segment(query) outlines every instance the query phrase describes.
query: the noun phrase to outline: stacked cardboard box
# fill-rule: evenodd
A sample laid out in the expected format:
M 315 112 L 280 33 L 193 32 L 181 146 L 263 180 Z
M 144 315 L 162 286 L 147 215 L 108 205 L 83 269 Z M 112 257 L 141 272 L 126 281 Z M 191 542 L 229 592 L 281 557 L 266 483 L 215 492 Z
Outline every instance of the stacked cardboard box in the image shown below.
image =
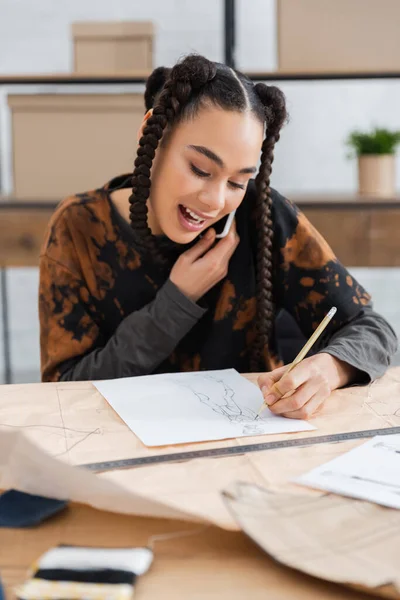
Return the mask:
M 132 170 L 138 131 L 144 113 L 143 90 L 136 93 L 73 93 L 10 95 L 8 99 L 12 122 L 13 174 L 14 185 L 13 196 L 21 200 L 58 200 L 68 195 L 98 187 L 115 175 Z M 145 73 L 151 71 L 153 60 L 153 27 L 151 23 L 75 23 L 72 27 L 75 72 L 84 75 L 98 74 Z

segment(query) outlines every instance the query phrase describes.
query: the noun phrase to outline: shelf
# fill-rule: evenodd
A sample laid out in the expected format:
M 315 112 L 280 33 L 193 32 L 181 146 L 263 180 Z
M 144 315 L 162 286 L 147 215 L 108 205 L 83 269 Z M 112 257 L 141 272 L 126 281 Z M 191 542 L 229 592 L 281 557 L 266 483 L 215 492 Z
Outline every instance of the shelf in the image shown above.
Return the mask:
M 306 216 L 331 246 L 338 257 L 345 265 L 378 267 L 400 266 L 400 259 L 398 235 L 400 228 L 400 197 L 387 201 L 372 199 L 368 201 L 358 200 L 358 196 L 331 196 L 316 195 L 288 196 L 297 203 Z M 0 203 L 0 267 L 37 266 L 41 247 L 49 220 L 56 207 L 56 202 L 44 201 L 40 202 L 15 200 L 8 199 Z
M 325 192 L 318 193 L 312 192 L 313 193 L 292 194 L 288 193 L 284 195 L 301 208 L 329 209 L 348 209 L 353 210 L 369 208 L 378 209 L 395 209 L 400 208 L 400 195 L 398 196 L 387 198 L 369 197 L 349 194 L 328 194 Z M 61 199 L 48 200 L 32 199 L 27 200 L 21 199 L 16 199 L 11 196 L 0 196 L 0 211 L 11 210 L 46 210 L 50 211 L 56 208 Z
M 144 84 L 151 71 L 134 71 L 136 72 L 101 74 L 55 73 L 31 74 L 0 74 L 0 85 L 101 85 Z M 316 81 L 347 80 L 400 79 L 400 71 L 360 72 L 289 72 L 283 71 L 263 72 L 251 71 L 246 73 L 253 81 Z
M 0 211 L 33 210 L 41 210 L 54 211 L 58 204 L 59 200 L 35 200 L 30 200 L 16 199 L 10 196 L 0 196 Z
M 286 71 L 266 72 L 252 72 L 245 72 L 251 79 L 259 81 L 317 81 L 340 80 L 379 79 L 400 79 L 400 71 L 384 71 L 374 72 L 366 71 L 354 72 L 350 71 L 346 72 L 341 71 L 321 72 L 290 72 Z
M 400 208 L 400 195 L 395 197 L 381 198 L 374 196 L 362 196 L 355 194 L 331 194 L 324 192 L 319 193 L 311 192 L 313 193 L 293 194 L 284 194 L 293 202 L 297 205 L 302 208 L 306 207 L 316 209 L 349 209 L 353 210 L 370 208 L 377 209 L 393 209 Z
M 0 74 L 0 85 L 74 85 L 83 84 L 87 85 L 102 84 L 144 84 L 151 71 L 143 71 L 137 71 L 118 74 L 96 74 L 66 73 L 20 74 Z

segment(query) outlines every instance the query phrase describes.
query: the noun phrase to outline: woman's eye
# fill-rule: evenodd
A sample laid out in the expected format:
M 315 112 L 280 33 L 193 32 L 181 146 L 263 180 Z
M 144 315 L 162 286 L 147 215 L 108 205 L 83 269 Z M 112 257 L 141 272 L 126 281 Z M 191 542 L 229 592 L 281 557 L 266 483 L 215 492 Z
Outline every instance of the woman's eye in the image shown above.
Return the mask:
M 244 185 L 229 181 L 228 184 L 234 189 L 236 189 L 245 190 L 246 186 Z
M 204 171 L 200 169 L 192 163 L 190 163 L 190 167 L 193 173 L 197 176 L 203 178 L 207 178 L 211 176 L 211 174 Z M 238 190 L 238 189 L 242 190 L 246 190 L 246 185 L 240 184 L 230 181 L 228 181 L 228 185 L 233 189 Z
M 193 173 L 199 177 L 203 177 L 203 178 L 211 176 L 210 175 L 210 174 L 201 170 L 192 163 L 191 162 L 190 166 Z

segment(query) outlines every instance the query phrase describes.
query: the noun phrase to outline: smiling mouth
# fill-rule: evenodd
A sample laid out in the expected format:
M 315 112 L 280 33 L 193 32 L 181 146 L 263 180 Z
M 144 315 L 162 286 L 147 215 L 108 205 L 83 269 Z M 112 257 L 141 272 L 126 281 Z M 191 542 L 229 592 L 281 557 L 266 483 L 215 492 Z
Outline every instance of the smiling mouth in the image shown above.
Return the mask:
M 188 223 L 192 225 L 197 227 L 201 227 L 206 221 L 207 220 L 203 218 L 196 214 L 195 212 L 188 208 L 182 205 L 179 205 L 179 210 L 182 216 L 185 220 Z

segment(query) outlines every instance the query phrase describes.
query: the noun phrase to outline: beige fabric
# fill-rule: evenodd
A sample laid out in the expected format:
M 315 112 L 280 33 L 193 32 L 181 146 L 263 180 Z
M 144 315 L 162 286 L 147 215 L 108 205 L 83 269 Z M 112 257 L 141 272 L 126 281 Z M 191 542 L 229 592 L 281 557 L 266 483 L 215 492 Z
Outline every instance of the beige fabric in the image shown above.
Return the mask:
M 387 508 L 370 503 L 331 494 L 316 498 L 301 494 L 273 493 L 252 484 L 234 484 L 224 494 L 226 503 L 244 532 L 280 563 L 316 577 L 358 588 L 366 588 L 379 595 L 391 598 L 400 598 L 400 511 Z
M 148 449 L 140 442 L 90 383 L 64 383 L 0 386 L 0 431 L 20 428 L 29 439 L 52 456 L 71 465 L 167 452 L 213 447 L 298 437 L 316 436 L 331 433 L 400 425 L 400 367 L 391 370 L 381 379 L 367 386 L 354 387 L 334 392 L 314 421 L 316 431 L 293 434 L 283 434 L 200 444 L 183 445 Z M 289 482 L 295 477 L 361 443 L 359 440 L 342 443 L 262 452 L 229 458 L 199 459 L 187 463 L 167 464 L 103 473 L 98 477 L 117 484 L 127 490 L 171 508 L 176 515 L 180 511 L 196 520 L 204 519 L 227 529 L 238 529 L 222 500 L 219 492 L 235 481 L 250 482 L 282 491 L 291 489 L 298 492 L 300 488 Z M 103 509 L 118 510 L 112 498 L 109 503 L 101 505 Z M 323 493 L 301 487 L 302 493 L 310 495 Z
M 336 599 L 351 600 L 353 592 L 280 566 L 262 552 L 241 533 L 208 527 L 194 536 L 157 542 L 155 549 L 155 561 L 150 573 L 139 580 L 135 594 L 136 599 L 176 598 L 179 581 L 179 597 L 195 599 L 264 599 L 266 595 L 274 600 Z M 111 409 L 90 383 L 61 383 L 0 386 L 0 431 L 21 430 L 34 444 L 59 460 L 72 465 L 156 453 L 161 450 L 145 448 Z M 101 479 L 122 482 L 123 486 L 169 508 L 187 511 L 195 518 L 208 518 L 226 528 L 234 529 L 238 526 L 226 505 L 220 492 L 234 482 L 239 480 L 267 487 L 280 493 L 290 492 L 303 495 L 304 500 L 317 498 L 320 493 L 288 483 L 290 479 L 361 443 L 353 442 L 272 451 L 233 458 L 196 460 L 188 463 L 166 465 L 102 474 Z M 13 586 L 23 581 L 29 565 L 48 548 L 61 543 L 70 544 L 116 546 L 145 545 L 151 535 L 198 529 L 199 524 L 105 513 L 86 506 L 72 504 L 66 512 L 31 530 L 0 530 L 0 572 L 11 599 Z M 366 387 L 355 387 L 335 392 L 315 419 L 316 431 L 289 435 L 300 437 L 338 432 L 400 425 L 400 368 L 389 370 L 385 377 Z M 286 438 L 287 434 L 178 447 L 183 450 Z M 176 447 L 160 449 L 165 452 L 175 451 Z M 367 599 L 368 595 L 362 594 L 356 597 Z

